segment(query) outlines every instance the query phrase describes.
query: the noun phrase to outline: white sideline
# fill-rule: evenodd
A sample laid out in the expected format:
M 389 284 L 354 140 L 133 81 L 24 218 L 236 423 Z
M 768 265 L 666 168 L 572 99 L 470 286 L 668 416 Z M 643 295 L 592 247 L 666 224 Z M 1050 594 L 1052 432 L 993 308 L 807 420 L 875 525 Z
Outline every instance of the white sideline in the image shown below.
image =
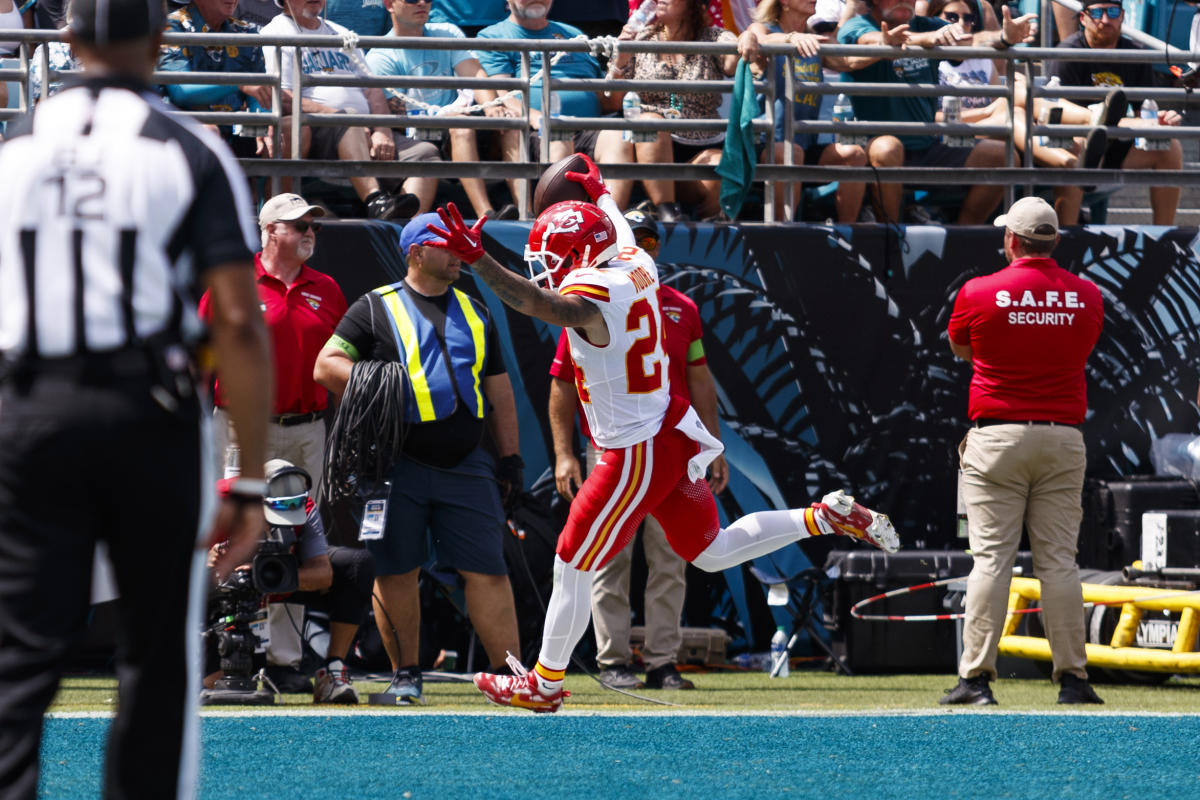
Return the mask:
M 937 718 L 956 715 L 1062 717 L 1089 717 L 1186 718 L 1200 719 L 1200 713 L 1102 710 L 1093 711 L 1049 710 L 950 709 L 906 710 L 889 709 L 840 711 L 790 710 L 745 710 L 683 709 L 677 708 L 654 712 L 574 709 L 564 709 L 553 716 L 586 717 L 739 717 L 857 718 L 862 717 L 926 717 Z M 516 710 L 510 712 L 484 708 L 477 710 L 443 710 L 423 708 L 383 709 L 362 706 L 353 707 L 254 709 L 237 710 L 219 709 L 202 709 L 200 717 L 228 718 L 301 717 L 460 716 L 507 716 L 530 719 L 541 717 Z M 44 718 L 76 719 L 113 718 L 114 712 L 71 712 L 48 712 Z

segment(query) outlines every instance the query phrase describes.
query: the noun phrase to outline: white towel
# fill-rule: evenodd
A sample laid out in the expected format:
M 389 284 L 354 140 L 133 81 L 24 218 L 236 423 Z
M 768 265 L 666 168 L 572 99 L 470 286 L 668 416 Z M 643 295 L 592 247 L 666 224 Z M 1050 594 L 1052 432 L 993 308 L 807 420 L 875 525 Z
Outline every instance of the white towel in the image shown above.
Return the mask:
M 701 448 L 700 452 L 691 458 L 688 463 L 688 477 L 692 482 L 701 480 L 705 477 L 708 466 L 724 449 L 723 443 L 707 430 L 694 408 L 689 406 L 688 410 L 675 427 L 688 437 L 699 444 Z

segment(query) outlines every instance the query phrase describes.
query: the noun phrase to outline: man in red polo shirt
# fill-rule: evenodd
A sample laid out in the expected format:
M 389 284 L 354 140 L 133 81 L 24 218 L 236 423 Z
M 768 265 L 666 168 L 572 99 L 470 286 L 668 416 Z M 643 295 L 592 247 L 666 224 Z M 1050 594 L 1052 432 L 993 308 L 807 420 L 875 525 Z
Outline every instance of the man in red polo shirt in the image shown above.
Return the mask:
M 1086 455 L 1080 427 L 1087 412 L 1085 366 L 1102 330 L 1104 312 L 1101 294 L 1096 285 L 1059 267 L 1050 255 L 1058 241 L 1057 215 L 1047 201 L 1029 196 L 1018 201 L 994 223 L 1004 227 L 1004 250 L 1011 263 L 1000 271 L 968 281 L 958 293 L 948 329 L 951 351 L 974 366 L 969 393 L 969 417 L 973 425 L 959 446 L 963 493 L 974 565 L 968 580 L 959 683 L 939 701 L 943 704 L 996 704 L 988 683 L 996 677 L 997 648 L 1006 615 L 1012 569 L 1024 524 L 1033 552 L 1035 574 L 1040 580 L 1044 623 L 1053 658 L 1052 681 L 1060 683 L 1058 703 L 1102 703 L 1087 681 L 1084 619 L 1076 553 Z
M 255 258 L 257 288 L 265 319 L 271 333 L 275 363 L 275 407 L 268 433 L 267 459 L 282 458 L 307 471 L 314 481 L 314 496 L 323 470 L 325 438 L 324 412 L 328 403 L 328 391 L 313 380 L 315 359 L 348 307 L 343 294 L 335 280 L 303 263 L 313 255 L 319 224 L 313 220 L 326 214 L 323 208 L 310 204 L 298 195 L 287 193 L 273 197 L 265 203 L 259 215 L 263 249 Z M 236 444 L 225 412 L 218 367 L 214 439 L 217 457 L 226 465 L 228 446 Z M 206 293 L 200 303 L 200 314 L 207 316 L 210 299 Z
M 275 378 L 275 408 L 268 427 L 266 459 L 283 459 L 305 470 L 313 480 L 313 496 L 317 496 L 323 469 L 326 432 L 323 416 L 328 403 L 328 391 L 312 378 L 317 354 L 327 342 L 348 306 L 335 280 L 303 263 L 313 255 L 319 224 L 314 221 L 326 212 L 296 194 L 284 193 L 269 199 L 258 214 L 263 250 L 255 256 L 257 290 L 273 346 Z M 297 670 L 302 655 L 299 632 L 303 628 L 304 605 L 273 603 L 268 608 L 271 636 L 268 651 L 268 673 L 282 691 L 311 692 L 313 684 Z M 229 449 L 237 443 L 224 403 L 218 363 L 218 378 L 215 389 L 214 444 L 219 474 L 227 476 L 238 466 Z M 201 315 L 207 318 L 210 299 L 205 293 L 199 307 Z
M 647 680 L 641 682 L 632 671 L 630 589 L 633 554 L 632 543 L 596 571 L 591 594 L 593 626 L 597 643 L 597 662 L 602 683 L 617 688 L 693 689 L 693 682 L 680 676 L 675 665 L 682 642 L 681 616 L 686 594 L 686 562 L 671 548 L 661 525 L 652 515 L 645 518 L 641 539 L 648 569 L 644 598 L 645 634 L 643 654 Z M 701 319 L 696 305 L 687 295 L 663 284 L 659 297 L 665 323 L 665 350 L 669 358 L 670 391 L 689 399 L 708 431 L 719 438 L 717 394 L 703 348 Z M 577 402 L 576 373 L 566 333 L 563 329 L 550 373 L 549 421 L 556 458 L 555 471 L 557 491 L 570 501 L 584 480 L 574 449 L 574 422 Z M 639 247 L 657 261 L 659 249 L 658 226 L 638 210 L 625 213 Z M 728 480 L 728 468 L 724 455 L 718 455 L 710 465 L 708 483 L 714 495 L 724 490 Z M 581 429 L 588 443 L 587 460 L 589 473 L 601 453 L 591 442 L 586 419 L 580 408 Z

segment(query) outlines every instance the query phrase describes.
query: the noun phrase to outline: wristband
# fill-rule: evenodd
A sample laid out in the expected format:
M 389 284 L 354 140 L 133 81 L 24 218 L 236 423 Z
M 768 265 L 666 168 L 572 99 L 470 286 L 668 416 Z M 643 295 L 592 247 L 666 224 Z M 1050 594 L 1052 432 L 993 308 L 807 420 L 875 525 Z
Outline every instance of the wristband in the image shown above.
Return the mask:
M 1002 30 L 1000 34 L 999 41 L 1001 48 L 999 49 L 1009 49 L 1013 43 L 1007 41 Z

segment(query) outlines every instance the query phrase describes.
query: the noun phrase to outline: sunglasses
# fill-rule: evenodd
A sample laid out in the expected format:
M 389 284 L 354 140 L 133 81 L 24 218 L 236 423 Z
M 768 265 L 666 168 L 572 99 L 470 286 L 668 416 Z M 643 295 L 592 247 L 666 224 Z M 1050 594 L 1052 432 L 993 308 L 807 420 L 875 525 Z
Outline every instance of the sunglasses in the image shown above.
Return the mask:
M 635 238 L 637 245 L 644 250 L 648 250 L 659 245 L 659 237 L 652 235 L 642 235 Z
M 268 497 L 263 499 L 264 505 L 273 510 L 282 512 L 287 511 L 293 511 L 305 508 L 309 494 L 305 493 L 297 495 L 284 497 Z
M 300 234 L 304 234 L 308 232 L 310 227 L 315 234 L 321 230 L 321 224 L 316 222 L 302 221 L 292 221 L 287 223 Z
M 1109 6 L 1101 8 L 1091 7 L 1086 10 L 1087 14 L 1095 21 L 1101 21 L 1105 15 L 1110 19 L 1118 19 L 1123 13 L 1123 8 L 1119 6 Z
M 955 12 L 942 12 L 942 18 L 951 23 L 957 23 L 961 20 L 964 24 L 973 26 L 978 21 L 978 15 L 974 13 L 969 13 L 959 14 Z

